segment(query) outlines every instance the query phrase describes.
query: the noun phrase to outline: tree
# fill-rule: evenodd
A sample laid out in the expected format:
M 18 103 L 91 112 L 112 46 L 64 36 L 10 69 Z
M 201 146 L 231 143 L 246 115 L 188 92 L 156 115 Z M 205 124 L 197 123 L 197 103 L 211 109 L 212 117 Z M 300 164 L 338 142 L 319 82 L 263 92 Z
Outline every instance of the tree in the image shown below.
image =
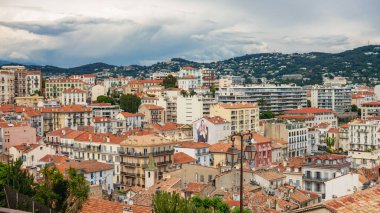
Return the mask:
M 181 90 L 180 93 L 183 97 L 188 97 L 189 95 L 189 93 L 185 90 Z
M 141 104 L 141 100 L 138 96 L 130 94 L 124 94 L 120 96 L 120 101 L 119 99 L 120 104 L 120 108 L 124 111 L 132 113 L 136 113 L 137 112 L 139 107 Z
M 359 110 L 358 106 L 354 104 L 355 105 L 351 105 L 351 112 L 358 112 Z
M 234 209 L 230 212 L 233 213 L 240 213 L 240 207 L 237 207 L 233 208 Z M 249 213 L 250 212 L 247 208 L 243 208 L 243 213 Z
M 307 107 L 311 107 L 311 101 L 309 100 L 307 100 Z
M 69 173 L 68 191 L 67 189 L 68 194 L 67 199 L 66 198 L 64 209 L 65 207 L 65 212 L 73 213 L 79 211 L 88 198 L 90 189 L 88 184 L 85 178 L 81 173 L 80 175 L 76 169 L 70 168 L 68 173 Z
M 112 105 L 116 103 L 115 102 L 113 98 L 103 95 L 97 97 L 97 101 L 95 102 L 100 103 L 111 103 Z
M 163 79 L 162 85 L 166 88 L 176 88 L 177 86 L 177 77 L 176 79 L 173 75 L 169 75 Z
M 333 152 L 333 147 L 335 143 L 335 138 L 333 137 L 327 137 L 325 140 L 326 146 L 327 144 L 328 150 L 326 151 L 330 152 Z
M 261 113 L 260 113 L 259 117 L 261 118 L 259 119 L 270 119 L 274 117 L 274 114 L 270 111 L 265 111 Z

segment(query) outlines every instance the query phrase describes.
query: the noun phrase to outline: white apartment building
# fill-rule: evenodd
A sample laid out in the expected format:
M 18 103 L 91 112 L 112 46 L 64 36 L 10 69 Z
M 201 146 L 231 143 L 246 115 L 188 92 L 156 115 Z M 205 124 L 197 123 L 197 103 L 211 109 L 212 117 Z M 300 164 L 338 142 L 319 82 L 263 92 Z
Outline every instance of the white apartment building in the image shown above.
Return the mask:
M 302 167 L 303 175 L 303 188 L 308 191 L 311 191 L 317 193 L 321 196 L 323 200 L 329 200 L 333 198 L 339 197 L 353 193 L 361 189 L 361 184 L 359 180 L 359 175 L 354 173 L 349 173 L 351 164 L 350 159 L 346 155 L 326 154 L 309 156 L 305 157 L 305 162 Z
M 199 86 L 202 86 L 198 84 L 198 80 L 195 76 L 191 75 L 186 75 L 188 76 L 184 76 L 178 79 L 178 88 L 180 88 L 186 90 L 193 90 Z
M 255 132 L 259 131 L 259 109 L 256 104 L 242 103 L 238 103 L 234 104 L 219 104 L 211 106 L 210 111 L 210 117 L 219 116 L 231 123 L 231 132 L 247 131 L 248 130 Z
M 127 77 L 125 78 L 110 78 L 104 79 L 103 84 L 104 88 L 105 86 L 105 91 L 106 93 L 109 92 L 109 89 L 114 86 L 123 86 L 127 84 L 128 84 L 128 83 L 131 79 L 131 77 Z
M 303 120 L 305 123 L 307 127 L 313 127 L 318 125 L 322 123 L 327 123 L 331 124 L 332 127 L 337 127 L 338 123 L 338 120 L 336 116 L 332 110 L 328 109 L 324 109 L 311 107 L 306 107 L 308 108 L 304 108 L 287 111 L 284 115 L 278 116 L 278 118 L 286 119 Z
M 205 116 L 197 120 L 193 123 L 193 141 L 196 142 L 205 142 L 212 145 L 213 144 L 218 143 L 219 141 L 227 139 L 231 134 L 231 123 L 224 119 L 218 116 L 213 117 L 209 117 Z
M 92 109 L 92 113 L 93 117 L 101 117 L 114 118 L 123 110 L 121 110 L 119 105 L 113 105 L 109 103 L 93 103 L 88 106 L 88 107 Z
M 73 75 L 69 77 L 73 79 L 77 79 L 81 80 L 86 83 L 90 85 L 95 85 L 96 77 L 94 74 L 85 74 L 81 75 Z
M 20 157 L 23 162 L 22 167 L 25 168 L 29 168 L 39 166 L 40 164 L 39 160 L 42 158 L 47 154 L 55 154 L 55 150 L 51 148 L 44 145 L 36 144 L 20 144 L 22 145 L 17 145 L 10 148 L 9 149 L 9 153 L 12 157 L 12 161 L 17 161 Z
M 28 70 L 26 74 L 26 94 L 27 96 L 35 94 L 36 91 L 41 91 L 42 87 L 42 82 L 41 71 L 37 70 Z
M 196 95 L 192 96 L 189 96 L 185 97 L 181 95 L 179 95 L 176 100 L 176 107 L 177 123 L 182 124 L 191 124 L 196 120 L 202 117 L 203 117 L 203 102 L 201 98 Z
M 380 150 L 378 149 L 370 152 L 354 151 L 350 151 L 349 150 L 348 155 L 352 160 L 352 168 L 363 168 L 372 169 L 376 167 L 378 165 L 380 165 Z
M 361 107 L 361 117 L 363 120 L 374 119 L 380 120 L 380 101 L 375 101 L 373 102 L 367 102 L 362 104 Z
M 302 108 L 307 106 L 306 90 L 301 87 L 297 86 L 289 85 L 280 85 L 265 84 L 261 85 L 248 85 L 250 86 L 235 85 L 228 87 L 224 88 L 220 88 L 216 93 L 216 99 L 218 102 L 227 103 L 254 102 L 259 103 L 260 111 L 270 111 L 276 114 L 282 113 L 282 112 L 294 109 Z
M 116 116 L 116 120 L 119 120 L 126 121 L 127 128 L 130 129 L 142 128 L 143 126 L 143 122 L 144 114 L 140 113 L 133 113 L 125 112 L 121 112 Z
M 65 89 L 62 93 L 61 100 L 61 104 L 64 105 L 87 105 L 86 101 L 87 99 L 87 94 L 85 90 L 74 88 L 68 88 L 70 89 Z
M 182 152 L 194 158 L 195 159 L 197 159 L 196 163 L 201 165 L 204 166 L 210 166 L 210 158 L 209 147 L 210 145 L 206 143 L 196 142 L 182 142 L 175 146 L 175 153 L 180 152 Z
M 363 120 L 355 120 L 349 123 L 349 133 L 348 131 L 350 150 L 363 151 L 371 150 L 380 148 L 380 120 L 371 120 L 367 121 Z
M 347 87 L 329 86 L 324 86 L 316 85 L 311 88 L 311 107 L 315 107 L 329 109 L 333 110 L 339 113 L 347 112 L 351 110 L 352 99 L 352 95 L 351 88 Z
M 14 102 L 15 94 L 15 77 L 13 72 L 12 71 L 4 70 L 0 70 L 0 104 L 9 104 Z
M 273 122 L 267 122 L 265 125 L 265 136 L 274 139 L 279 139 L 288 142 L 287 151 L 289 158 L 294 157 L 304 156 L 308 154 L 309 150 L 311 150 L 310 144 L 308 140 L 308 129 L 303 122 L 279 122 L 275 121 Z

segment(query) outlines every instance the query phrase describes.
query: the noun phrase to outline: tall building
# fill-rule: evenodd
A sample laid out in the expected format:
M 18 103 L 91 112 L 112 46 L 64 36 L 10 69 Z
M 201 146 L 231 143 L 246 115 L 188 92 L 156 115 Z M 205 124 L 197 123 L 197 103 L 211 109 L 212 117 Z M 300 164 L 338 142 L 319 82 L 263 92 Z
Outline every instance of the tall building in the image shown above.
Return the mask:
M 85 74 L 81 75 L 73 75 L 69 77 L 73 79 L 77 79 L 81 80 L 86 83 L 90 85 L 95 85 L 96 78 L 94 74 Z
M 351 110 L 352 99 L 352 95 L 351 88 L 347 87 L 329 86 L 313 86 L 311 89 L 311 106 L 314 107 L 329 109 L 333 110 L 339 113 L 347 112 Z
M 301 120 L 305 122 L 305 123 L 308 127 L 312 127 L 318 125 L 322 123 L 328 123 L 332 125 L 332 127 L 337 127 L 338 123 L 338 120 L 333 111 L 329 109 L 323 109 L 311 107 L 307 107 L 307 108 L 298 109 L 287 111 L 286 111 L 284 115 L 278 116 L 278 118 L 292 120 Z
M 46 85 L 45 94 L 46 98 L 59 98 L 66 89 L 75 88 L 83 90 L 85 89 L 85 83 L 81 80 L 77 79 L 61 78 L 59 79 L 52 79 L 46 80 Z
M 8 104 L 13 103 L 15 96 L 15 77 L 13 72 L 12 71 L 4 70 L 0 70 L 0 104 Z
M 362 104 L 361 109 L 361 118 L 365 120 L 372 119 L 380 119 L 380 101 L 375 101 L 377 102 L 367 102 Z
M 265 84 L 263 85 L 254 85 L 246 86 L 236 85 L 224 88 L 220 88 L 216 93 L 216 98 L 218 102 L 229 103 L 250 102 L 254 102 L 258 103 L 261 111 L 270 111 L 276 114 L 278 114 L 288 110 L 296 109 L 304 107 L 307 105 L 306 92 L 302 87 L 289 85 L 275 85 Z
M 267 122 L 265 125 L 265 136 L 274 139 L 278 139 L 286 141 L 288 144 L 287 149 L 287 153 L 289 158 L 294 157 L 305 156 L 309 150 L 311 150 L 310 146 L 308 142 L 308 129 L 303 122 L 282 122 L 275 121 L 271 122 Z
M 87 97 L 87 92 L 83 90 L 75 88 L 68 88 L 70 89 L 66 89 L 62 92 L 61 99 L 61 104 L 66 105 L 87 105 L 86 101 Z
M 177 123 L 184 124 L 191 124 L 196 120 L 202 117 L 203 117 L 203 102 L 200 97 L 196 96 L 198 95 L 183 97 L 185 96 L 179 95 L 177 98 Z
M 173 162 L 174 146 L 175 142 L 171 140 L 166 139 L 157 135 L 148 135 L 138 136 L 134 135 L 127 138 L 127 139 L 120 143 L 121 147 L 119 151 L 121 158 L 121 184 L 127 186 L 136 186 L 145 187 L 145 179 L 150 177 L 145 177 L 145 172 L 148 167 L 149 157 L 153 162 L 155 166 L 157 171 L 154 178 L 156 180 L 162 180 L 164 172 L 168 171 L 169 167 Z
M 219 116 L 224 119 L 231 123 L 231 132 L 237 132 L 249 130 L 254 131 L 259 131 L 259 109 L 257 104 L 247 103 L 237 103 L 233 104 L 219 104 L 211 106 L 210 111 L 210 116 Z
M 380 120 L 372 120 L 368 121 L 362 120 L 354 120 L 349 123 L 349 128 L 348 133 L 349 139 L 349 146 L 350 150 L 365 151 L 369 150 L 378 149 L 380 148 Z

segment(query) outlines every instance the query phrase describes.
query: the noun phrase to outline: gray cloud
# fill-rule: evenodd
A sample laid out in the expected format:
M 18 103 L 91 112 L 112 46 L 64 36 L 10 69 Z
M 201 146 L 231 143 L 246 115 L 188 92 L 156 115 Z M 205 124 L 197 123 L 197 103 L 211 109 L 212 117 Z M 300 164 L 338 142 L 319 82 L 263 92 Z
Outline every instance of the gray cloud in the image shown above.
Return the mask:
M 351 0 L 319 1 L 286 0 L 282 1 L 253 1 L 249 0 L 233 2 L 224 0 L 216 1 L 157 1 L 148 0 L 133 2 L 115 0 L 94 2 L 89 0 L 79 1 L 69 0 L 65 3 L 47 3 L 41 0 L 36 0 L 32 3 L 19 0 L 0 2 L 0 59 L 66 66 L 74 66 L 99 61 L 120 65 L 136 63 L 144 64 L 176 57 L 183 57 L 190 60 L 207 61 L 218 60 L 250 53 L 278 51 L 287 53 L 292 52 L 324 51 L 335 52 L 366 44 L 367 42 L 380 43 L 380 16 L 378 12 L 380 2 L 373 0 L 355 1 Z M 77 7 L 70 7 L 74 2 Z

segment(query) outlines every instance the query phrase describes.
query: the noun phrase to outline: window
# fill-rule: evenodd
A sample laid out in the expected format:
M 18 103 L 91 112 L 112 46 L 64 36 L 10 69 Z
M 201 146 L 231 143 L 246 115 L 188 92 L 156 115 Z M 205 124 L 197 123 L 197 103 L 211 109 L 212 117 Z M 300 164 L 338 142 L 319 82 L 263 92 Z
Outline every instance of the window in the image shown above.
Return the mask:
M 204 175 L 200 175 L 200 182 L 204 182 Z

